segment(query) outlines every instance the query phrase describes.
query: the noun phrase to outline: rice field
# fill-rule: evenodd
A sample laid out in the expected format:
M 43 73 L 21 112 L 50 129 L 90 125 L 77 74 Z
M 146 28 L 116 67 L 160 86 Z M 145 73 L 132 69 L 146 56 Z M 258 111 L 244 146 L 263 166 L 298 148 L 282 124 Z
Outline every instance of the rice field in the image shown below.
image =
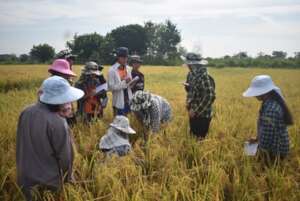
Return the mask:
M 41 200 L 87 201 L 166 201 L 170 200 L 187 201 L 300 201 L 300 70 L 276 69 L 247 69 L 235 68 L 209 69 L 210 74 L 215 78 L 217 98 L 214 107 L 214 116 L 209 134 L 205 141 L 198 142 L 189 135 L 188 120 L 185 108 L 185 92 L 180 82 L 184 81 L 188 69 L 181 67 L 156 67 L 146 66 L 142 68 L 146 80 L 146 89 L 164 97 L 169 101 L 172 107 L 174 116 L 171 123 L 164 126 L 159 134 L 150 136 L 149 140 L 146 144 L 143 139 L 143 130 L 135 118 L 130 116 L 132 125 L 138 132 L 131 140 L 133 144 L 133 151 L 130 155 L 120 158 L 105 159 L 104 155 L 98 150 L 98 141 L 105 132 L 112 119 L 112 110 L 110 104 L 105 111 L 104 118 L 94 122 L 90 127 L 80 123 L 75 126 L 73 130 L 75 141 L 76 154 L 74 164 L 74 171 L 75 183 L 65 185 L 62 192 L 57 196 L 46 192 Z M 42 80 L 48 76 L 46 65 L 1 65 L 0 70 L 0 201 L 24 200 L 16 183 L 15 149 L 16 129 L 19 114 L 26 105 L 33 103 L 37 100 L 37 92 Z M 243 149 L 244 141 L 256 135 L 256 120 L 260 104 L 256 99 L 246 99 L 241 96 L 242 92 L 247 88 L 253 76 L 259 74 L 269 74 L 282 90 L 295 119 L 295 123 L 289 130 L 291 145 L 291 152 L 287 159 L 278 166 L 267 168 L 253 157 L 244 156 Z M 80 74 L 80 66 L 75 66 L 76 72 Z

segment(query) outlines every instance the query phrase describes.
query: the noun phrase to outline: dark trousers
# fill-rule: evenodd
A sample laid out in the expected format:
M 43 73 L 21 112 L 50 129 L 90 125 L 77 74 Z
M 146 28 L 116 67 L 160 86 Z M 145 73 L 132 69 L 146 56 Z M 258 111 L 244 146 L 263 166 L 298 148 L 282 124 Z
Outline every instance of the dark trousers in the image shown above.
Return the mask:
M 198 138 L 205 138 L 208 132 L 211 120 L 211 118 L 195 117 L 194 118 L 190 118 L 190 132 Z

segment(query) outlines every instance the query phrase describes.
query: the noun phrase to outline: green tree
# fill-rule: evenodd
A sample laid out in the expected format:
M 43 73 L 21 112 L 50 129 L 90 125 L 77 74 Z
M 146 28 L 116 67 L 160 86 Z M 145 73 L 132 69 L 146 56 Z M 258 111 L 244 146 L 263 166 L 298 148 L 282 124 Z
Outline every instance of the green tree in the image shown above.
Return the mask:
M 131 24 L 133 25 L 128 25 L 119 27 L 113 30 L 106 36 L 114 41 L 113 46 L 114 44 L 115 48 L 123 46 L 128 48 L 130 52 L 131 53 L 135 54 L 134 53 L 140 54 L 142 55 L 146 53 L 146 44 L 147 38 L 145 30 L 143 26 L 136 24 Z
M 72 52 L 74 54 L 78 55 L 77 62 L 82 63 L 84 63 L 91 59 L 98 61 L 102 60 L 101 59 L 101 54 L 100 56 L 101 51 L 102 43 L 104 43 L 104 39 L 103 36 L 102 36 L 97 33 L 93 33 L 91 34 L 75 35 L 73 40 L 67 42 L 67 46 Z
M 38 45 L 33 47 L 30 51 L 30 57 L 35 61 L 39 62 L 44 63 L 48 61 L 49 61 L 54 58 L 55 53 L 55 49 L 51 46 L 47 44 L 40 44 Z
M 287 55 L 287 53 L 283 51 L 273 51 L 272 54 L 273 59 L 274 58 L 281 59 L 285 59 Z

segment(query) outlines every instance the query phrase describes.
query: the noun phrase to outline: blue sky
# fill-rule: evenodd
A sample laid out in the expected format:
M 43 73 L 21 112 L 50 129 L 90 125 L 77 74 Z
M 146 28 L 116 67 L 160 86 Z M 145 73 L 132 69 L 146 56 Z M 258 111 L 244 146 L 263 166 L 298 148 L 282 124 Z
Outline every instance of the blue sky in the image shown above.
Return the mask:
M 0 0 L 0 54 L 7 53 L 28 53 L 33 44 L 48 43 L 58 51 L 65 48 L 65 42 L 71 39 L 75 32 L 79 34 L 97 32 L 103 35 L 118 26 L 133 23 L 142 24 L 146 21 L 162 22 L 169 19 L 176 23 L 182 35 L 182 45 L 190 51 L 196 51 L 201 53 L 205 56 L 218 57 L 228 54 L 232 55 L 240 51 L 246 51 L 253 56 L 260 52 L 271 53 L 272 50 L 286 50 L 292 57 L 295 51 L 300 51 L 300 0 L 206 0 L 105 0 L 60 0 L 14 0 L 8 1 Z

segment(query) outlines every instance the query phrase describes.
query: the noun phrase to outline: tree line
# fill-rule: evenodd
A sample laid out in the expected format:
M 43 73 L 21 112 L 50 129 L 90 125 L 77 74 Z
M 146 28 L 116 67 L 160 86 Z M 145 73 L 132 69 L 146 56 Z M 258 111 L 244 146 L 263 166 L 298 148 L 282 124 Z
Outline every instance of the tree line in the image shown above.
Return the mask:
M 117 27 L 105 35 L 100 34 L 95 32 L 81 35 L 75 34 L 72 40 L 66 41 L 66 48 L 70 50 L 72 54 L 78 55 L 76 63 L 81 64 L 91 60 L 95 61 L 101 64 L 111 64 L 115 61 L 113 51 L 118 47 L 124 46 L 129 48 L 130 54 L 138 54 L 142 56 L 144 64 L 151 65 L 167 65 L 165 66 L 181 65 L 182 63 L 180 56 L 187 52 L 185 48 L 180 46 L 181 38 L 180 32 L 175 24 L 168 19 L 163 23 L 155 23 L 150 21 L 146 22 L 142 25 L 137 24 L 133 24 Z M 227 55 L 220 58 L 206 58 L 209 62 L 209 66 L 216 67 L 269 67 L 276 68 L 283 67 L 296 68 L 300 67 L 300 52 L 296 52 L 293 57 L 287 57 L 287 53 L 283 51 L 273 51 L 271 55 L 260 52 L 256 57 L 251 57 L 245 52 L 240 52 L 231 56 Z M 26 64 L 39 63 L 49 63 L 54 59 L 57 52 L 50 44 L 39 44 L 32 47 L 28 54 L 22 54 L 18 56 L 14 54 L 4 54 L 0 55 L 0 64 L 13 64 L 22 63 Z

